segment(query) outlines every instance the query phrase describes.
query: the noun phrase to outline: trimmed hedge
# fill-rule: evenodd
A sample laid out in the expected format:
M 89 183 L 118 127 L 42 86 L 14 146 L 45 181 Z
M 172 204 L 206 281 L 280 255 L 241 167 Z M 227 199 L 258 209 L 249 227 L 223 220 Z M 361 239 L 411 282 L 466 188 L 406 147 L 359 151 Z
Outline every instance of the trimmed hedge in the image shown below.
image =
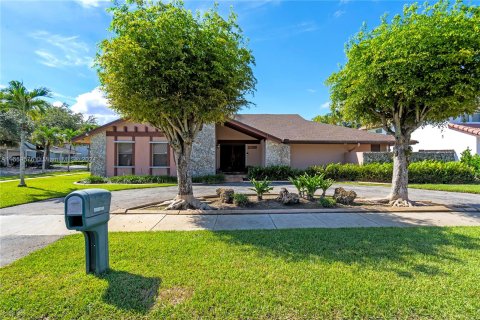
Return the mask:
M 115 176 L 108 178 L 111 183 L 130 184 L 143 184 L 164 183 L 176 183 L 177 181 L 176 177 L 166 176 L 143 175 L 124 175 L 120 176 Z
M 221 183 L 225 182 L 225 175 L 223 174 L 216 174 L 214 175 L 196 176 L 192 178 L 192 182 L 194 183 L 198 183 L 213 184 Z
M 84 179 L 80 182 L 88 184 L 107 183 L 130 184 L 144 184 L 167 183 L 177 183 L 177 178 L 170 176 L 139 175 L 123 175 L 121 176 L 116 176 L 108 178 L 101 177 L 97 176 L 91 176 Z M 194 183 L 199 183 L 212 184 L 221 183 L 225 181 L 225 176 L 222 174 L 217 174 L 215 175 L 209 175 L 193 177 L 192 179 Z
M 294 178 L 304 173 L 313 174 L 324 174 L 326 178 L 333 179 L 339 181 L 356 181 L 379 182 L 391 182 L 393 171 L 393 164 L 389 163 L 374 163 L 365 165 L 347 164 L 330 164 L 323 166 L 314 166 L 304 170 L 294 169 L 287 166 L 273 166 L 264 168 L 258 167 L 251 167 L 248 171 L 248 179 L 286 180 L 290 177 Z M 409 183 L 430 183 L 451 184 L 474 183 L 479 182 L 479 176 L 472 167 L 460 162 L 442 162 L 426 160 L 409 164 Z

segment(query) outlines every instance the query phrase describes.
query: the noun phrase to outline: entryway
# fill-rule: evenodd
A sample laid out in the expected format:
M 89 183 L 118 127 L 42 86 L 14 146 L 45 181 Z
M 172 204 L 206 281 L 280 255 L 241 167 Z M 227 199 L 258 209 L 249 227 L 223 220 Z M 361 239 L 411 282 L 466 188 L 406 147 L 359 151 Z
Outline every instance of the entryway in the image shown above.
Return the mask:
M 246 167 L 245 163 L 246 157 L 246 150 L 245 144 L 220 144 L 220 170 L 223 172 L 236 172 L 240 173 L 246 171 Z

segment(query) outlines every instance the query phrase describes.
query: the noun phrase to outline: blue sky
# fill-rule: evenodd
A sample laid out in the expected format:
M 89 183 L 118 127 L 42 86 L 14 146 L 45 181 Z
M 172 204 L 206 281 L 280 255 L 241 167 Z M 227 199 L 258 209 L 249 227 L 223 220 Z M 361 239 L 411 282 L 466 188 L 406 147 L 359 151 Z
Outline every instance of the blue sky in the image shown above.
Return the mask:
M 345 61 L 344 43 L 360 29 L 363 20 L 371 27 L 378 25 L 381 14 L 388 12 L 391 16 L 401 11 L 406 1 L 283 1 L 271 0 L 267 1 L 219 1 L 221 12 L 227 12 L 232 4 L 239 17 L 239 23 L 248 39 L 256 59 L 255 75 L 258 79 L 257 92 L 251 100 L 257 105 L 241 112 L 254 113 L 298 113 L 308 119 L 327 112 L 329 99 L 328 89 L 324 84 L 325 79 Z M 41 1 L 1 0 L 0 5 L 0 40 L 1 44 L 0 69 L 0 85 L 4 86 L 11 80 L 23 80 L 28 88 L 46 86 L 53 91 L 53 102 L 67 102 L 74 111 L 96 116 L 101 124 L 117 117 L 108 107 L 108 101 L 102 97 L 96 72 L 91 66 L 99 41 L 108 36 L 107 28 L 112 17 L 104 10 L 110 5 L 110 1 L 87 0 Z M 187 1 L 188 8 L 204 10 L 212 5 L 214 1 Z

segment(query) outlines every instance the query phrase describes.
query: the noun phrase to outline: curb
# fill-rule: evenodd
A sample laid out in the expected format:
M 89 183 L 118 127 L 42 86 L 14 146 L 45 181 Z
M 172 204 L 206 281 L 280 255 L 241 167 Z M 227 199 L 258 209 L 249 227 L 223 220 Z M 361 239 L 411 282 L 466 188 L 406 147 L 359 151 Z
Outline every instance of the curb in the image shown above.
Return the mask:
M 125 209 L 118 209 L 111 212 L 111 214 L 155 214 L 178 215 L 236 215 L 259 214 L 294 214 L 317 213 L 366 213 L 370 212 L 375 213 L 419 213 L 442 212 L 480 212 L 480 210 L 472 207 L 464 208 L 448 207 L 443 205 L 419 207 L 413 207 L 371 208 L 334 208 L 330 209 L 326 208 L 304 209 L 240 209 L 200 210 L 169 210 L 141 209 L 153 205 L 157 204 L 162 202 L 157 202 L 149 204 Z

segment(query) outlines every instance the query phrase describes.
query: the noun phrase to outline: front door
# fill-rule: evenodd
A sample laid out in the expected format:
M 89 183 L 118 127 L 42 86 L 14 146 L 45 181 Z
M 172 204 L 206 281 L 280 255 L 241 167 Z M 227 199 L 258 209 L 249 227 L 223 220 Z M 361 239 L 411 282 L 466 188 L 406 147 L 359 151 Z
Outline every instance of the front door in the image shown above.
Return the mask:
M 245 145 L 239 145 L 220 145 L 220 170 L 223 172 L 245 172 Z

